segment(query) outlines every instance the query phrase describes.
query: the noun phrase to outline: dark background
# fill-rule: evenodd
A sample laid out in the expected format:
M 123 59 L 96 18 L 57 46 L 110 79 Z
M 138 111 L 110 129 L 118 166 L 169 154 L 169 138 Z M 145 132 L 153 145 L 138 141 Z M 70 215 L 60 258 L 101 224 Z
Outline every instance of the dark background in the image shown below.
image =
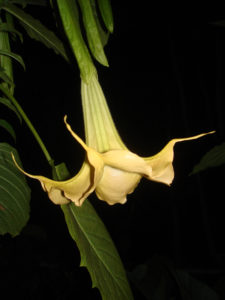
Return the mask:
M 189 176 L 194 166 L 208 150 L 224 141 L 224 79 L 225 28 L 216 26 L 214 22 L 225 18 L 225 10 L 204 7 L 200 9 L 188 6 L 172 8 L 140 5 L 122 1 L 112 4 L 115 24 L 115 30 L 105 50 L 111 67 L 105 68 L 96 63 L 100 80 L 116 125 L 123 140 L 130 150 L 142 156 L 155 155 L 171 138 L 190 136 L 215 129 L 217 133 L 198 140 L 178 144 L 175 148 L 175 180 L 170 188 L 160 184 L 148 181 L 143 179 L 133 194 L 128 196 L 128 202 L 124 205 L 109 206 L 92 195 L 90 199 L 109 231 L 120 254 L 126 270 L 130 272 L 156 255 L 172 262 L 176 268 L 187 271 L 213 288 L 223 278 L 225 258 L 224 235 L 224 167 L 211 168 L 197 175 Z M 79 252 L 68 234 L 63 215 L 59 207 L 53 205 L 41 189 L 39 183 L 28 179 L 32 192 L 30 221 L 20 236 L 13 239 L 9 236 L 1 237 L 2 269 L 7 270 L 2 286 L 8 290 L 8 284 L 14 283 L 19 293 L 25 295 L 25 299 L 41 299 L 46 295 L 60 299 L 67 299 L 79 292 L 83 293 L 82 299 L 100 299 L 97 291 L 91 289 L 91 283 L 87 271 L 83 268 L 79 268 Z M 66 130 L 63 121 L 63 116 L 67 114 L 72 127 L 80 136 L 84 137 L 80 91 L 79 71 L 75 64 L 72 68 L 51 50 L 25 36 L 24 43 L 20 45 L 16 44 L 12 46 L 22 55 L 26 65 L 26 71 L 15 65 L 16 96 L 39 132 L 56 163 L 65 162 L 73 176 L 80 169 L 84 155 L 83 150 L 71 137 Z M 17 135 L 17 145 L 24 167 L 30 173 L 50 176 L 50 171 L 43 156 L 31 134 L 24 124 L 20 126 L 18 121 L 6 111 L 10 120 L 15 123 Z M 48 26 L 54 29 L 54 22 L 45 10 L 30 8 L 30 12 Z M 136 288 L 132 285 L 136 299 L 142 299 Z M 5 138 L 12 143 L 9 136 Z

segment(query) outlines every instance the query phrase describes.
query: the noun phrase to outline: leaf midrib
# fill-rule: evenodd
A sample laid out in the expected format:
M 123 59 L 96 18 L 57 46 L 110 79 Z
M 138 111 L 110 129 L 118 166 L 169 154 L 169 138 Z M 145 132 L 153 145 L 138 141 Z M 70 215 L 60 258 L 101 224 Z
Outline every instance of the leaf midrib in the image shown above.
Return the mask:
M 94 251 L 95 254 L 99 259 L 101 261 L 105 268 L 108 272 L 109 275 L 110 273 L 111 278 L 116 280 L 118 288 L 119 286 L 122 292 L 123 290 L 121 288 L 120 284 L 118 282 L 118 277 L 114 277 L 104 260 L 101 259 L 101 256 L 98 255 L 98 251 L 96 249 L 94 245 L 88 237 L 85 230 L 84 229 L 82 225 L 78 220 L 73 212 L 73 211 L 69 206 L 70 211 L 72 212 L 73 216 L 74 217 L 76 221 L 79 226 L 80 229 L 82 229 L 82 232 L 86 239 L 89 243 Z M 125 295 L 127 294 L 123 292 L 124 296 Z M 87 265 L 86 267 L 88 267 Z

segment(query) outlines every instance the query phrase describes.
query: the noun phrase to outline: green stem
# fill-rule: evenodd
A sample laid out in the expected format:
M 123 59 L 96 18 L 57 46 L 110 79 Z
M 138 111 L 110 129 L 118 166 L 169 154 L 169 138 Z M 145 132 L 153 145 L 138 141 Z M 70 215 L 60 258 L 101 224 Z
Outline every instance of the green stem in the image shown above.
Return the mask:
M 24 111 L 20 105 L 17 101 L 9 91 L 9 90 L 1 85 L 0 86 L 0 90 L 10 99 L 17 109 L 23 119 L 34 136 L 36 140 L 41 148 L 48 162 L 51 167 L 53 166 L 53 160 L 50 155 L 41 138 L 31 122 Z

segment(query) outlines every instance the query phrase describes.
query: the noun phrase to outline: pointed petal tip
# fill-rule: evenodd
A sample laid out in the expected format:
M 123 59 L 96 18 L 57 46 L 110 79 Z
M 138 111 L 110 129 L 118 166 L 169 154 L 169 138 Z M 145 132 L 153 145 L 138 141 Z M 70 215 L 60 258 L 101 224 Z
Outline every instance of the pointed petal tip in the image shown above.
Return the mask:
M 211 131 L 203 133 L 189 137 L 181 138 L 175 138 L 171 140 L 168 144 L 171 142 L 173 142 L 173 143 L 186 141 L 198 139 L 205 136 L 209 134 L 213 134 L 217 131 L 214 130 L 212 131 Z
M 195 138 L 200 138 L 204 136 L 209 134 L 213 134 L 217 132 L 214 130 L 207 132 L 197 135 L 193 137 L 193 138 L 197 137 Z
M 83 147 L 86 152 L 87 150 L 88 152 L 89 148 L 85 143 L 72 129 L 69 123 L 67 123 L 67 115 L 65 115 L 64 118 L 64 120 L 66 127 L 71 134 L 79 144 Z
M 26 172 L 21 168 L 17 162 L 13 153 L 11 151 L 11 154 L 13 161 L 15 165 L 21 173 L 22 173 L 27 176 L 31 178 L 38 179 L 40 182 L 40 178 L 43 176 L 33 175 Z
M 205 135 L 212 134 L 216 133 L 216 130 L 214 130 L 201 134 L 204 136 Z
M 13 153 L 12 151 L 11 154 L 13 161 L 15 165 L 18 169 L 20 171 L 24 174 L 27 175 L 25 171 L 21 168 L 17 162 Z

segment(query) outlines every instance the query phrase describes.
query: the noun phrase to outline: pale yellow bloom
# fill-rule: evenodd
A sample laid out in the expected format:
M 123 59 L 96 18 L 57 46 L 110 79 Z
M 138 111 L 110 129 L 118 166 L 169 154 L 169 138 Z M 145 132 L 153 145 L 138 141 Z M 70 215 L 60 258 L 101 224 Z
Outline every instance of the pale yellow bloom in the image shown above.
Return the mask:
M 25 174 L 30 177 L 40 181 L 44 190 L 48 193 L 49 198 L 56 204 L 64 204 L 73 201 L 77 206 L 81 206 L 84 200 L 95 190 L 97 197 L 111 205 L 118 203 L 125 203 L 127 199 L 127 194 L 131 194 L 138 184 L 142 177 L 169 185 L 172 183 L 174 176 L 173 162 L 174 154 L 174 145 L 178 142 L 200 138 L 208 133 L 202 134 L 187 138 L 174 139 L 169 142 L 159 153 L 154 156 L 143 158 L 129 151 L 123 143 L 119 136 L 114 124 L 103 93 L 95 74 L 89 83 L 82 82 L 82 100 L 84 115 L 86 138 L 86 144 L 72 130 L 65 117 L 66 126 L 74 138 L 79 142 L 86 152 L 86 157 L 82 167 L 78 174 L 74 177 L 65 181 L 55 181 L 42 176 L 32 175 L 25 172 L 17 165 L 18 168 Z

